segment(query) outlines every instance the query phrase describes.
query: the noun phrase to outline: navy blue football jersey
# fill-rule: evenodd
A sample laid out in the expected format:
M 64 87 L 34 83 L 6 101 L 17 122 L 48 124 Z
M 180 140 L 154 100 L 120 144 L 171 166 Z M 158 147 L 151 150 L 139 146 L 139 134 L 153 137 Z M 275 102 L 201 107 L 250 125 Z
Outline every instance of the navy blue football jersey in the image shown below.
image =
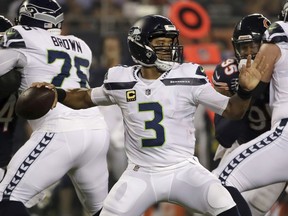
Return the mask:
M 235 121 L 226 119 L 216 114 L 214 119 L 215 131 L 215 135 L 218 142 L 224 147 L 228 148 L 237 140 L 239 144 L 245 143 L 258 136 L 264 132 L 270 129 L 271 125 L 271 111 L 269 105 L 269 89 L 268 85 L 264 92 L 258 93 L 256 87 L 256 92 L 254 93 L 253 100 L 251 107 L 247 112 L 242 120 L 235 120 Z M 227 59 L 227 60 L 218 65 L 215 69 L 212 80 L 215 87 L 224 88 L 232 94 L 236 93 L 238 88 L 238 81 L 239 73 L 238 64 L 236 59 Z

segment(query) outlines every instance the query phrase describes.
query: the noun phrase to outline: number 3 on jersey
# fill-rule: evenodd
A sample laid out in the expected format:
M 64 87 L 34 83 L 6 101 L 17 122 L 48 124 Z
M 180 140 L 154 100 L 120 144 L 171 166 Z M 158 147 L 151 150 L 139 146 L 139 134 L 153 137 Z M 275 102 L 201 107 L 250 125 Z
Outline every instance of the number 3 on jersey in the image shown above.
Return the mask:
M 62 83 L 63 83 L 64 79 L 70 76 L 70 72 L 72 67 L 71 58 L 68 53 L 62 51 L 48 50 L 48 63 L 51 64 L 57 60 L 62 60 L 64 61 L 62 67 L 61 66 L 61 71 L 58 75 L 53 78 L 51 83 L 57 87 L 61 87 Z M 77 71 L 76 73 L 80 80 L 80 87 L 83 88 L 87 88 L 87 86 L 88 80 L 86 75 L 81 71 L 81 67 L 88 67 L 90 63 L 87 59 L 83 59 L 76 56 L 75 55 L 74 62 L 74 67 L 75 67 Z
M 145 130 L 154 130 L 156 135 L 156 137 L 154 138 L 142 138 L 142 147 L 158 147 L 163 145 L 165 141 L 165 132 L 164 127 L 160 124 L 163 119 L 163 112 L 162 107 L 159 103 L 155 102 L 151 102 L 153 103 L 147 103 L 139 104 L 139 112 L 149 111 L 154 113 L 154 117 L 153 120 L 147 121 L 145 121 Z

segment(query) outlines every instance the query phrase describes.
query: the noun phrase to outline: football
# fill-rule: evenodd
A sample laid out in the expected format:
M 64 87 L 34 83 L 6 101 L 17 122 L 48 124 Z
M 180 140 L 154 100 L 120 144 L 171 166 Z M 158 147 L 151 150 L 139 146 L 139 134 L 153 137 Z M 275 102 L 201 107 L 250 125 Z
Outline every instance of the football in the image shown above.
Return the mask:
M 21 82 L 21 73 L 18 71 L 14 69 L 12 69 L 12 70 L 2 76 L 0 76 L 0 99 L 3 98 L 9 97 L 12 93 L 16 92 L 20 86 Z
M 15 111 L 17 115 L 23 118 L 28 120 L 32 120 L 40 118 L 46 114 L 48 113 L 51 108 L 52 107 L 55 96 L 55 92 L 54 91 L 43 86 L 39 88 L 35 87 L 31 87 L 22 92 L 19 97 L 16 103 Z

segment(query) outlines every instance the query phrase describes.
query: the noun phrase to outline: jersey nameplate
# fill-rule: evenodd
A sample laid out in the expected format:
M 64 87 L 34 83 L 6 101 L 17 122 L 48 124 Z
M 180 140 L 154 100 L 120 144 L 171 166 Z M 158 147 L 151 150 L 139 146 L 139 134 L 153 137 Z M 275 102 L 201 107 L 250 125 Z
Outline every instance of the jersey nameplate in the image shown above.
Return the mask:
M 69 39 L 62 39 L 58 37 L 52 36 L 51 37 L 52 41 L 54 45 L 58 47 L 62 47 L 66 49 L 67 50 L 73 50 L 73 51 L 82 53 L 82 48 L 80 42 L 78 41 L 73 40 Z

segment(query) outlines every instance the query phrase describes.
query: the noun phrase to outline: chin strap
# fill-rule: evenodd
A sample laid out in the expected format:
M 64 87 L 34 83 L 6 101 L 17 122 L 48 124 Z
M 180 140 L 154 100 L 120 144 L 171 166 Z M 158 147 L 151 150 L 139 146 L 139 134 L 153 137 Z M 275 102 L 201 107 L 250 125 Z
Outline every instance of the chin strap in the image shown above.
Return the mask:
M 156 62 L 155 60 L 155 65 L 157 68 L 158 69 L 164 72 L 171 70 L 173 66 L 175 63 L 175 62 L 168 61 L 164 61 L 157 58 Z

